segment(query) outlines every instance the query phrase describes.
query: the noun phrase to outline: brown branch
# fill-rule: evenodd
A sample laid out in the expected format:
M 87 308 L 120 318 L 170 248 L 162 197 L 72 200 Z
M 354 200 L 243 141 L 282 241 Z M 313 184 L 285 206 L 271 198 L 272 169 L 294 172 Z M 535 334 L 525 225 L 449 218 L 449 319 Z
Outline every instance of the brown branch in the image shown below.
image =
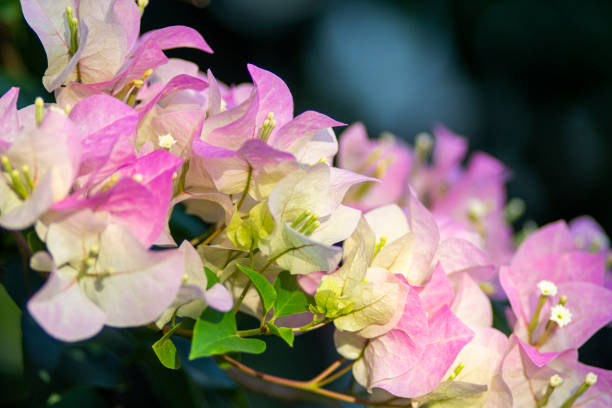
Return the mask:
M 309 381 L 309 382 L 314 384 L 318 383 L 329 375 L 337 369 L 346 359 L 342 356 L 341 358 L 334 362 L 327 368 L 318 375 Z
M 246 374 L 273 384 L 283 385 L 292 388 L 307 391 L 333 399 L 346 402 L 363 404 L 369 406 L 395 408 L 403 407 L 403 405 L 392 405 L 382 402 L 370 401 L 353 396 L 322 388 L 319 388 L 317 384 L 314 384 L 309 381 L 298 381 L 275 376 L 258 371 L 241 363 L 226 355 L 218 356 L 237 369 Z

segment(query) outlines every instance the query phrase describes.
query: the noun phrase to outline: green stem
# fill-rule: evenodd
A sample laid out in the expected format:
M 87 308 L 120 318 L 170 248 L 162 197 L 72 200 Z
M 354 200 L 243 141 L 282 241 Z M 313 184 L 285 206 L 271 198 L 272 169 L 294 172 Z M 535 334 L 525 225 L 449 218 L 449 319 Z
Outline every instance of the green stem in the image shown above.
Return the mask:
M 235 314 L 238 312 L 239 308 L 245 297 L 252 284 L 253 283 L 249 280 L 247 284 L 241 293 L 238 299 L 234 308 L 233 313 Z
M 182 322 L 177 323 L 179 324 L 173 325 L 173 327 L 167 330 L 164 327 L 163 333 L 164 331 L 164 335 L 159 339 L 162 340 L 163 340 L 171 336 L 176 332 L 178 331 L 180 327 Z
M 299 332 L 306 331 L 310 331 L 312 327 L 318 328 L 330 322 L 321 323 L 327 319 L 324 316 L 319 319 L 316 319 L 316 316 L 313 316 L 313 320 L 307 324 L 299 328 L 294 329 L 294 331 L 301 331 Z
M 542 294 L 540 295 L 536 309 L 527 327 L 528 331 L 528 340 L 530 345 L 533 345 L 533 333 L 538 324 L 540 313 L 542 309 L 548 298 L 548 296 Z
M 538 348 L 545 344 L 550 336 L 556 328 L 558 324 L 550 320 L 547 323 L 545 330 L 540 337 L 536 342 L 535 347 Z
M 249 164 L 248 168 L 247 179 L 245 188 L 241 197 L 237 205 L 236 212 L 238 212 L 243 204 L 245 199 L 248 194 L 250 187 L 252 176 L 252 168 Z
M 76 67 L 76 74 L 77 78 L 76 82 L 81 83 L 82 83 L 82 79 L 81 75 L 80 64 L 81 63 L 77 62 Z
M 243 337 L 250 337 L 259 335 L 268 334 L 267 331 L 267 327 L 264 326 L 263 328 L 259 328 L 244 330 L 238 330 L 237 332 L 238 336 Z
M 586 392 L 590 386 L 591 385 L 585 384 L 587 383 L 582 383 L 576 391 L 576 392 L 566 399 L 566 401 L 562 404 L 560 408 L 571 408 L 572 406 L 580 396 Z
M 263 275 L 263 274 L 278 258 L 291 251 L 302 247 L 298 247 L 296 248 L 289 248 L 274 256 L 267 262 L 259 273 Z M 234 314 L 236 314 L 247 293 L 251 286 L 251 281 L 249 281 L 243 290 L 238 299 L 234 308 Z

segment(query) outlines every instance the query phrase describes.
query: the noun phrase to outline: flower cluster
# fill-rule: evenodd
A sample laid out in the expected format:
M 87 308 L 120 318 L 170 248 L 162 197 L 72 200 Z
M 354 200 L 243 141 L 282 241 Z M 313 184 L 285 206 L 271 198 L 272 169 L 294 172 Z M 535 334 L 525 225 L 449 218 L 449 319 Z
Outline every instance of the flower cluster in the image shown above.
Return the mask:
M 292 345 L 294 335 L 332 323 L 335 327 L 334 342 L 339 354 L 352 361 L 341 373 L 351 369 L 355 379 L 370 395 L 368 401 L 381 406 L 558 407 L 612 405 L 612 373 L 577 362 L 577 349 L 612 318 L 612 292 L 605 285 L 609 243 L 601 228 L 589 217 L 551 224 L 535 232 L 515 250 L 508 215 L 516 210 L 504 192 L 509 170 L 493 157 L 476 152 L 463 167 L 467 141 L 441 125 L 417 137 L 413 148 L 389 135 L 370 141 L 362 124 L 349 126 L 337 141 L 333 128 L 344 124 L 311 110 L 294 116 L 292 95 L 284 82 L 272 72 L 248 64 L 252 83 L 228 87 L 190 62 L 166 57 L 164 50 L 183 46 L 213 52 L 199 33 L 187 27 L 173 26 L 138 35 L 146 0 L 20 0 L 25 17 L 42 42 L 49 62 L 42 84 L 57 100 L 17 109 L 18 88 L 11 89 L 0 100 L 0 227 L 17 231 L 30 230 L 44 246 L 30 258 L 31 267 L 48 278 L 27 304 L 28 312 L 49 335 L 67 342 L 93 337 L 104 327 L 150 326 L 165 330 L 161 342 L 178 332 L 192 339 L 191 358 L 219 355 L 238 368 L 243 366 L 225 354 L 232 352 L 262 353 L 266 344 L 253 335 L 277 335 Z M 174 207 L 179 204 L 211 226 L 207 234 L 176 243 L 168 225 Z M 509 299 L 510 338 L 494 328 L 490 296 Z M 240 310 L 261 320 L 259 328 L 238 331 L 234 315 Z M 328 372 L 301 388 L 319 392 L 338 376 Z M 166 355 L 159 354 L 162 364 L 170 366 Z M 326 396 L 341 395 L 325 389 Z

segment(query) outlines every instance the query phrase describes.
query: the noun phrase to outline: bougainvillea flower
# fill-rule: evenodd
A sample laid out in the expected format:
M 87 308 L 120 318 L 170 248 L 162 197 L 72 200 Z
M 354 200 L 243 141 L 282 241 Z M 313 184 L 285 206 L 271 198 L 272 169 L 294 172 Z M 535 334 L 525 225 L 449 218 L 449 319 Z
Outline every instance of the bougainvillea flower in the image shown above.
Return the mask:
M 608 254 L 610 250 L 610 242 L 608 237 L 602 227 L 590 216 L 581 216 L 572 220 L 569 224 L 569 228 L 578 248 L 588 252 L 596 253 L 599 252 Z
M 383 334 L 395 326 L 401 317 L 408 288 L 401 279 L 395 276 L 385 269 L 369 267 L 376 248 L 375 235 L 363 217 L 354 232 L 344 243 L 344 254 L 343 265 L 334 273 L 323 276 L 321 281 L 316 291 L 315 299 L 318 311 L 333 319 L 337 329 L 347 332 L 352 332 L 364 338 L 376 337 Z
M 612 290 L 612 253 L 610 250 L 610 243 L 609 238 L 601 226 L 591 216 L 581 216 L 572 220 L 569 224 L 570 231 L 578 247 L 585 251 L 593 253 L 600 253 L 605 256 L 606 268 L 606 272 L 604 280 L 604 286 L 608 289 Z
M 602 286 L 604 278 L 604 257 L 600 254 L 591 254 L 579 250 L 565 222 L 560 221 L 541 228 L 524 241 L 513 258 L 510 265 L 500 269 L 500 280 L 509 300 L 516 319 L 514 332 L 519 341 L 523 343 L 523 349 L 537 366 L 543 366 L 564 351 L 578 348 L 600 328 L 612 320 L 612 292 Z
M 342 250 L 332 244 L 342 241 L 350 236 L 357 225 L 360 217 L 360 212 L 340 204 L 345 193 L 352 185 L 369 179 L 347 171 L 331 168 L 325 162 L 301 169 L 296 169 L 276 184 L 269 197 L 268 206 L 275 223 L 274 229 L 270 236 L 260 241 L 259 248 L 264 254 L 275 258 L 278 264 L 296 274 L 304 274 L 321 270 L 331 272 L 338 264 L 342 255 Z
M 17 101 L 19 94 L 19 88 L 13 87 L 0 98 L 0 152 L 4 152 L 12 143 L 20 127 L 19 122 L 19 117 L 17 107 Z
M 140 157 L 116 170 L 108 179 L 97 185 L 83 191 L 79 191 L 62 201 L 54 205 L 53 209 L 58 212 L 72 212 L 82 209 L 87 208 L 95 212 L 109 212 L 115 221 L 127 227 L 136 238 L 146 247 L 152 245 L 162 233 L 167 223 L 173 188 L 173 175 L 182 163 L 181 159 L 163 150 L 157 150 Z
M 259 198 L 265 198 L 273 186 L 288 173 L 297 167 L 293 155 L 272 148 L 263 141 L 258 139 L 247 140 L 238 150 L 234 151 L 213 146 L 196 139 L 193 145 L 193 150 L 195 154 L 202 158 L 202 162 L 220 192 L 227 194 L 238 194 L 244 192 L 250 176 L 251 187 L 248 193 Z
M 295 160 L 307 164 L 314 164 L 321 160 L 328 161 L 337 152 L 337 142 L 330 128 L 342 124 L 320 113 L 307 111 L 293 119 L 293 102 L 291 94 L 285 83 L 278 76 L 252 65 L 248 65 L 254 85 L 251 95 L 239 105 L 229 110 L 220 110 L 222 98 L 220 92 L 211 93 L 209 104 L 209 113 L 217 111 L 216 115 L 211 116 L 204 122 L 201 138 L 194 140 L 194 153 L 203 158 L 202 162 L 220 192 L 234 194 L 244 191 L 248 179 L 252 183 L 249 193 L 258 199 L 266 198 L 270 191 L 270 187 L 292 169 L 296 167 Z M 215 82 L 211 82 L 211 88 L 216 87 Z M 278 168 L 282 163 L 284 168 Z
M 79 169 L 80 182 L 82 186 L 95 184 L 106 178 L 120 166 L 135 158 L 134 142 L 138 121 L 137 111 L 127 105 L 108 95 L 101 94 L 91 96 L 79 102 L 70 110 L 69 118 L 84 132 L 81 140 L 82 154 Z
M 189 167 L 185 175 L 183 191 L 176 195 L 173 202 L 183 202 L 188 213 L 198 216 L 207 222 L 217 225 L 224 223 L 228 226 L 234 212 L 234 204 L 228 195 L 222 193 L 217 190 L 210 176 L 207 172 L 202 163 L 202 159 L 193 153 L 189 161 Z
M 48 67 L 43 78 L 43 83 L 46 89 L 51 92 L 67 81 L 79 79 L 87 83 L 106 81 L 112 79 L 127 59 L 129 53 L 137 39 L 140 27 L 140 15 L 136 2 L 129 0 L 21 0 L 22 10 L 28 23 L 36 33 L 44 46 L 48 61 Z M 74 18 L 74 25 L 71 29 L 72 22 Z
M 459 178 L 462 172 L 461 164 L 467 152 L 468 144 L 466 139 L 457 135 L 442 125 L 436 125 L 433 130 L 434 138 L 431 165 L 427 164 L 426 159 L 432 142 L 429 136 L 425 134 L 417 137 L 415 149 L 416 166 L 410 176 L 410 182 L 420 198 L 431 206 L 443 197 Z
M 221 283 L 216 283 L 207 289 L 207 277 L 200 257 L 193 246 L 188 241 L 184 241 L 178 249 L 184 253 L 185 272 L 177 296 L 174 300 L 172 306 L 164 312 L 162 316 L 156 321 L 157 327 L 162 327 L 175 315 L 181 317 L 189 317 L 196 320 L 201 314 L 204 309 L 208 306 L 220 311 L 226 312 L 232 309 L 234 302 L 231 294 Z
M 418 201 L 413 192 L 410 192 L 404 211 L 393 205 L 385 206 L 368 212 L 365 216 L 375 232 L 381 247 L 372 263 L 372 267 L 381 267 L 389 270 L 395 274 L 400 274 L 405 277 L 410 284 L 421 285 L 429 279 L 437 262 L 441 262 L 444 269 L 448 274 L 473 271 L 479 274 L 485 274 L 493 269 L 485 254 L 470 242 L 461 238 L 450 237 L 440 243 L 440 236 L 436 221 L 432 214 Z
M 136 107 L 141 121 L 144 117 L 159 101 L 176 92 L 185 90 L 202 91 L 208 87 L 208 83 L 202 79 L 188 75 L 180 74 L 171 79 L 156 93 L 147 99 L 138 99 L 142 102 Z
M 466 170 L 455 180 L 453 184 L 449 184 L 447 192 L 433 203 L 432 210 L 434 214 L 448 216 L 466 225 L 471 227 L 482 235 L 485 241 L 485 249 L 491 258 L 498 264 L 508 261 L 512 253 L 511 229 L 504 219 L 504 208 L 506 199 L 504 184 L 507 177 L 507 170 L 499 161 L 490 156 L 483 153 L 476 153 L 471 157 Z
M 51 256 L 43 252 L 36 253 L 32 261 L 33 268 L 50 271 L 50 277 L 43 286 L 28 302 L 28 310 L 37 322 L 52 336 L 64 341 L 78 341 L 94 336 L 104 325 L 119 327 L 140 326 L 154 321 L 171 305 L 178 292 L 184 272 L 184 252 L 179 250 L 147 251 L 126 228 L 116 224 L 110 224 L 107 216 L 95 214 L 85 209 L 49 226 L 46 238 L 47 247 Z
M 444 377 L 446 379 L 431 393 L 423 397 L 417 398 L 418 403 L 433 402 L 440 404 L 445 400 L 452 397 L 453 402 L 461 406 L 478 407 L 512 407 L 512 400 L 510 390 L 502 379 L 501 365 L 508 349 L 508 338 L 502 333 L 491 327 L 492 321 L 492 313 L 490 301 L 469 274 L 462 274 L 456 293 L 451 305 L 451 309 L 458 318 L 474 332 L 474 337 L 460 352 Z M 477 392 L 468 392 L 477 390 L 477 386 L 484 388 Z
M 376 140 L 369 140 L 364 125 L 360 123 L 354 123 L 341 134 L 338 155 L 338 167 L 379 179 L 381 183 L 366 183 L 351 189 L 347 194 L 345 203 L 365 211 L 387 204 L 397 203 L 406 193 L 408 177 L 412 166 L 412 152 L 401 141 L 396 140 L 390 133 Z
M 508 338 L 502 333 L 492 328 L 479 327 L 474 329 L 475 336 L 460 352 L 444 377 L 447 378 L 434 391 L 422 397 L 413 399 L 416 403 L 421 404 L 429 403 L 434 406 L 458 406 L 475 408 L 479 407 L 494 408 L 512 408 L 512 395 L 510 390 L 503 380 L 501 370 L 501 365 L 506 354 L 508 346 Z
M 85 0 L 81 1 L 69 0 L 54 1 L 44 0 L 22 0 L 22 7 L 27 21 L 40 38 L 47 54 L 49 65 L 43 81 L 47 90 L 54 91 L 67 81 L 75 81 L 61 91 L 73 94 L 69 99 L 73 101 L 92 94 L 102 92 L 114 95 L 127 93 L 131 90 L 130 81 L 147 79 L 151 70 L 168 62 L 163 50 L 180 47 L 190 47 L 209 52 L 213 52 L 198 32 L 188 27 L 174 26 L 152 31 L 138 38 L 140 27 L 140 13 L 135 3 L 130 0 Z
M 510 341 L 511 347 L 503 363 L 503 378 L 511 390 L 514 405 L 527 408 L 573 406 L 577 407 L 600 408 L 609 407 L 612 403 L 612 371 L 605 370 L 579 363 L 576 349 L 566 351 L 560 354 L 553 360 L 542 366 L 535 365 L 525 348 L 525 344 L 512 337 Z
M 81 132 L 66 115 L 49 108 L 38 127 L 32 117 L 32 123 L 22 127 L 14 136 L 14 141 L 2 152 L 2 177 L 0 177 L 0 225 L 9 229 L 22 229 L 31 225 L 54 203 L 66 197 L 77 175 L 81 151 Z
M 445 302 L 453 301 L 445 293 L 432 286 L 449 284 L 444 271 L 438 272 L 420 293 L 411 288 L 406 299 L 403 316 L 395 327 L 383 335 L 370 340 L 363 352 L 363 358 L 354 365 L 353 373 L 357 381 L 369 390 L 373 388 L 381 388 L 394 395 L 406 398 L 424 395 L 434 390 L 440 383 L 461 350 L 473 337 L 473 332 L 456 317 Z M 423 301 L 421 296 L 431 296 L 430 300 L 438 298 L 439 302 Z
M 205 116 L 205 112 L 202 107 L 197 106 L 173 105 L 163 108 L 158 105 L 154 105 L 145 117 L 140 123 L 138 134 L 137 146 L 141 146 L 148 142 L 152 143 L 155 149 L 164 149 L 188 161 L 192 154 L 192 141 L 200 132 Z
M 369 212 L 365 215 L 366 219 L 375 232 L 377 241 L 381 243 L 381 248 L 372 262 L 372 266 L 389 269 L 392 273 L 403 275 L 409 283 L 418 285 L 427 281 L 431 275 L 434 257 L 439 241 L 439 235 L 434 218 L 416 198 L 412 195 L 405 212 L 395 205 L 384 206 Z

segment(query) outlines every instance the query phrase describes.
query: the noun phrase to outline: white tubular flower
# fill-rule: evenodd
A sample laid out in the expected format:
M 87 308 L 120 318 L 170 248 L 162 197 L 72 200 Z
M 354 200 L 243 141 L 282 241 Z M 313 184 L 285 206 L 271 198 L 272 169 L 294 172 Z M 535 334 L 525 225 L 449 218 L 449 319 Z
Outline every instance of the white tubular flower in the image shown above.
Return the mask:
M 479 220 L 483 218 L 487 215 L 488 211 L 488 207 L 486 203 L 481 200 L 477 199 L 471 199 L 468 204 L 468 215 L 471 220 Z
M 415 145 L 416 149 L 420 152 L 429 152 L 431 149 L 433 145 L 433 140 L 432 136 L 428 133 L 424 132 L 418 133 L 415 139 Z
M 563 380 L 564 381 L 562 377 L 556 374 L 552 376 L 551 376 L 549 380 L 549 385 L 554 388 L 555 388 L 563 384 Z
M 561 327 L 563 327 L 567 325 L 571 322 L 572 318 L 572 314 L 568 308 L 562 305 L 558 304 L 551 308 L 551 315 L 550 320 L 556 323 Z
M 541 280 L 537 285 L 537 286 L 543 296 L 555 296 L 557 293 L 557 287 L 553 282 L 545 280 Z
M 589 372 L 586 376 L 584 382 L 585 384 L 590 386 L 594 385 L 597 381 L 598 378 L 597 375 L 592 372 Z
M 158 143 L 160 147 L 166 149 L 170 149 L 173 145 L 177 143 L 176 139 L 170 134 L 169 133 L 165 135 L 158 136 Z

